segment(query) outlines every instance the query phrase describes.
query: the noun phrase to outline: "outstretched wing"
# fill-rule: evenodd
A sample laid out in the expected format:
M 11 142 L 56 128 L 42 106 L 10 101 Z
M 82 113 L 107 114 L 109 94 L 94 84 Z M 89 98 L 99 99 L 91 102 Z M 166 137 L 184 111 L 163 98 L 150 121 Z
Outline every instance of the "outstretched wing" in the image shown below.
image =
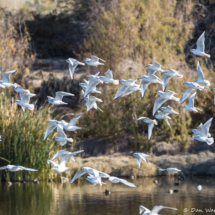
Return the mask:
M 91 62 L 98 62 L 99 60 L 99 58 L 95 56 L 91 55 Z
M 7 166 L 2 166 L 4 167 L 0 167 L 0 170 L 4 170 L 7 169 Z
M 158 97 L 155 101 L 153 108 L 153 117 L 155 114 L 160 108 L 168 99 L 163 99 L 165 98 Z
M 64 133 L 63 129 L 61 129 L 58 125 L 57 127 L 57 132 L 59 136 L 60 137 L 67 138 L 66 134 Z
M 162 80 L 164 83 L 162 86 L 163 91 L 165 91 L 168 83 L 169 81 L 173 76 L 165 75 L 165 73 L 162 77 Z
M 104 73 L 106 78 L 113 79 L 113 77 L 112 70 L 109 69 L 108 71 Z
M 113 100 L 117 99 L 118 98 L 121 96 L 128 90 L 129 86 L 121 85 L 118 90 Z
M 188 102 L 189 100 L 189 105 L 187 106 L 191 107 L 194 107 L 194 100 L 196 95 L 196 91 L 192 96 L 191 95 L 189 99 Z
M 142 161 L 141 157 L 136 157 L 137 162 L 140 168 L 141 166 L 142 168 Z
M 85 171 L 81 169 L 82 170 L 77 171 L 73 178 L 71 182 L 71 184 L 80 177 L 86 173 Z
M 69 125 L 70 126 L 75 126 L 76 124 L 83 114 L 80 115 L 70 120 Z
M 61 99 L 65 96 L 74 96 L 74 94 L 69 93 L 61 91 L 59 91 L 55 93 L 56 97 L 55 95 L 55 99 L 59 100 L 63 100 Z
M 154 206 L 153 210 L 152 208 L 151 214 L 158 214 L 160 210 L 164 209 L 168 209 L 177 210 L 176 208 L 167 207 L 163 206 L 159 205 L 161 206 Z
M 95 101 L 90 101 L 90 99 L 87 103 L 87 111 L 91 110 L 94 106 L 96 103 Z M 97 109 L 96 107 L 95 109 Z
M 211 118 L 202 126 L 200 136 L 202 136 L 207 137 L 207 136 L 209 132 L 210 127 L 212 123 L 213 118 Z
M 142 215 L 145 213 L 146 213 L 146 214 L 151 212 L 149 209 L 141 205 L 139 207 L 139 214 Z
M 57 126 L 56 124 L 50 124 L 47 128 L 45 133 L 44 140 L 46 140 L 48 136 L 52 133 Z
M 197 67 L 198 80 L 204 80 L 204 76 L 202 68 L 199 62 L 198 60 Z
M 125 185 L 131 187 L 136 187 L 134 188 L 138 187 L 138 186 L 123 179 L 118 178 L 119 181 Z
M 53 160 L 61 156 L 67 155 L 72 153 L 71 152 L 65 151 L 61 151 L 56 154 L 54 156 L 51 160 Z
M 197 41 L 197 49 L 202 52 L 206 51 L 205 50 L 205 33 L 204 31 Z
M 145 92 L 150 84 L 151 83 L 144 80 L 142 80 L 141 83 L 141 94 L 143 98 L 145 94 Z
M 188 98 L 196 89 L 191 87 L 187 87 L 189 88 L 186 88 L 183 95 L 181 100 L 181 104 L 187 100 Z
M 3 79 L 3 82 L 6 83 L 10 83 L 10 75 L 16 72 L 16 70 L 11 70 L 13 71 L 6 72 L 2 75 Z
M 152 134 L 152 131 L 154 127 L 154 123 L 149 123 L 148 126 L 148 139 L 150 139 Z
M 90 93 L 91 93 L 94 88 L 100 83 L 100 82 L 99 78 L 98 80 L 92 79 L 90 79 L 89 84 L 88 84 L 84 94 L 84 98 L 85 97 Z
M 34 172 L 39 170 L 37 169 L 28 168 L 21 166 L 16 166 L 16 167 L 21 169 L 22 170 L 29 171 L 33 171 Z
M 155 72 L 156 74 L 156 71 L 148 68 L 148 76 L 150 76 L 154 74 Z

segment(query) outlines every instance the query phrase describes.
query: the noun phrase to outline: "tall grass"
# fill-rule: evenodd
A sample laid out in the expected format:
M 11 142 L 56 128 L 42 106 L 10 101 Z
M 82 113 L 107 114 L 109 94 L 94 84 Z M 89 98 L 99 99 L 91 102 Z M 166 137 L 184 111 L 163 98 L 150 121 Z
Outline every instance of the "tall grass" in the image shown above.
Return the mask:
M 51 110 L 47 105 L 38 110 L 31 111 L 27 110 L 23 113 L 20 107 L 14 102 L 14 97 L 10 98 L 8 95 L 10 90 L 3 90 L 0 94 L 0 133 L 2 137 L 2 142 L 0 142 L 0 155 L 5 158 L 12 162 L 11 164 L 24 166 L 31 168 L 39 169 L 39 173 L 23 173 L 11 174 L 11 177 L 18 179 L 21 177 L 27 178 L 31 178 L 36 176 L 42 178 L 48 177 L 51 169 L 46 162 L 49 156 L 50 152 L 54 146 L 54 142 L 52 136 L 43 142 L 44 134 L 48 124 L 48 120 L 51 119 Z M 0 160 L 0 166 L 7 165 L 7 161 Z

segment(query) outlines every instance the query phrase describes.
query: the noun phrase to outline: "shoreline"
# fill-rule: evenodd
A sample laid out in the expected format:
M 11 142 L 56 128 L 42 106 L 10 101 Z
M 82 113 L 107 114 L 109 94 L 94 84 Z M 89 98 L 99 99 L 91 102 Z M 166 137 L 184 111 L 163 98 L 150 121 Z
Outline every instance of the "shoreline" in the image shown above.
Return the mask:
M 19 172 L 19 174 L 7 172 L 6 181 L 17 182 L 28 181 L 32 181 L 36 179 L 39 181 L 45 181 L 50 179 L 60 181 L 61 177 L 68 178 L 68 182 L 72 178 L 77 171 L 83 167 L 92 167 L 98 170 L 106 173 L 110 175 L 118 177 L 133 178 L 153 177 L 170 176 L 174 176 L 174 174 L 165 172 L 159 171 L 159 168 L 164 168 L 175 167 L 181 170 L 181 173 L 177 174 L 180 176 L 215 176 L 215 153 L 209 151 L 205 151 L 197 154 L 178 154 L 173 156 L 169 155 L 165 155 L 157 156 L 151 155 L 151 157 L 147 158 L 148 163 L 142 161 L 142 167 L 140 168 L 135 158 L 129 155 L 127 156 L 117 153 L 107 156 L 103 156 L 82 158 L 76 157 L 76 162 L 74 162 L 70 159 L 66 165 L 71 169 L 60 175 L 54 172 L 50 175 L 45 178 L 41 178 L 38 173 L 38 176 L 36 173 L 27 177 L 26 175 L 22 176 L 22 172 Z M 1 174 L 3 175 L 3 170 Z

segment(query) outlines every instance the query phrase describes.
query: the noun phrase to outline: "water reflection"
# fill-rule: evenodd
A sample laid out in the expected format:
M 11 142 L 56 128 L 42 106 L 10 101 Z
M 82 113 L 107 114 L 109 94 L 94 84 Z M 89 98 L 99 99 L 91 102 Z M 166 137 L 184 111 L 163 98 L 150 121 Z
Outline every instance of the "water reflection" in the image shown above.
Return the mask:
M 197 177 L 188 177 L 183 181 L 179 181 L 179 186 L 175 186 L 176 179 L 173 177 L 162 177 L 157 178 L 158 184 L 153 183 L 154 178 L 142 178 L 131 181 L 139 186 L 136 188 L 130 188 L 120 184 L 112 184 L 106 181 L 106 185 L 102 187 L 98 186 L 96 187 L 84 180 L 79 180 L 73 184 L 67 183 L 66 184 L 42 182 L 38 185 L 27 181 L 25 184 L 19 183 L 13 183 L 11 187 L 4 183 L 0 183 L 0 215 L 29 214 L 34 215 L 43 214 L 47 215 L 56 214 L 76 214 L 87 215 L 91 214 L 96 215 L 111 215 L 115 214 L 132 215 L 138 214 L 139 209 L 139 205 L 143 205 L 151 209 L 152 209 L 154 205 L 163 205 L 178 208 L 178 211 L 166 210 L 161 211 L 161 214 L 184 214 L 184 208 L 191 210 L 191 208 L 201 209 L 205 214 L 205 208 L 211 208 L 215 209 L 214 203 L 215 201 L 215 178 Z M 177 189 L 178 193 L 168 194 L 168 189 Z M 203 190 L 199 191 L 195 187 L 200 184 Z M 111 191 L 111 194 L 106 196 L 105 191 L 106 189 Z M 191 214 L 203 214 L 199 212 L 194 212 Z M 186 213 L 190 215 L 190 211 Z

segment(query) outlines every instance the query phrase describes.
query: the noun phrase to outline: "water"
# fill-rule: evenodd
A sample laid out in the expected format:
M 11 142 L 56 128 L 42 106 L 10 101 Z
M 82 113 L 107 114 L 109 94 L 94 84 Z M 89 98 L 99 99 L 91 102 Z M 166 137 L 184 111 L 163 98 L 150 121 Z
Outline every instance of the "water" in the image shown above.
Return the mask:
M 175 186 L 174 183 L 177 180 L 173 177 L 157 177 L 158 183 L 156 186 L 153 182 L 154 178 L 141 178 L 131 181 L 139 186 L 136 188 L 130 188 L 120 184 L 111 184 L 110 182 L 103 180 L 107 183 L 102 187 L 98 186 L 96 187 L 84 180 L 79 180 L 71 185 L 69 182 L 65 184 L 56 183 L 40 182 L 40 184 L 35 184 L 31 182 L 21 183 L 14 183 L 10 187 L 5 183 L 0 183 L 0 215 L 52 215 L 56 214 L 89 215 L 139 215 L 139 205 L 142 205 L 150 209 L 152 209 L 154 205 L 163 205 L 178 208 L 178 211 L 168 210 L 169 209 L 163 210 L 159 213 L 168 215 L 179 214 L 206 214 L 205 209 L 215 209 L 215 178 L 197 177 L 186 177 L 184 181 L 180 182 L 180 186 Z M 177 189 L 178 193 L 168 194 L 168 189 Z M 104 193 L 105 189 L 111 190 L 111 194 L 106 196 Z M 195 186 L 202 185 L 202 190 L 198 191 Z M 200 212 L 191 212 L 192 208 L 198 209 Z M 184 208 L 190 209 L 188 212 L 183 212 Z

